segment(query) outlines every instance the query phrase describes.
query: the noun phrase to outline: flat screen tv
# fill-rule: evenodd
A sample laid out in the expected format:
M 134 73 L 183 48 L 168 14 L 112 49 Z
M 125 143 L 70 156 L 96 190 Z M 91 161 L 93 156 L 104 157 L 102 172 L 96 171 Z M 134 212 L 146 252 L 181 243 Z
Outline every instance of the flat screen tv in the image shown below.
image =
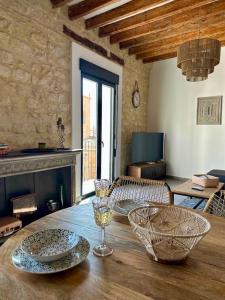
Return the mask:
M 164 133 L 142 132 L 135 132 L 137 133 L 133 133 L 132 140 L 132 163 L 147 162 L 154 162 L 163 159 L 164 135 Z

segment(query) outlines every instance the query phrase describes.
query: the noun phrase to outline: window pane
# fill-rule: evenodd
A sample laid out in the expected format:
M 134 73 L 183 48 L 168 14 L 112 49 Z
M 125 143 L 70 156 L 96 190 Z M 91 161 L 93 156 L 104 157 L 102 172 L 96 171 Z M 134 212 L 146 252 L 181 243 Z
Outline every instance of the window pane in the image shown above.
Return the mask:
M 97 109 L 97 83 L 89 79 L 83 78 L 83 175 L 82 190 L 82 194 L 85 195 L 89 193 L 94 191 L 94 180 L 97 176 L 96 171 L 97 173 L 97 138 L 96 133 L 97 127 L 96 123 Z
M 102 139 L 101 172 L 101 177 L 107 179 L 112 180 L 112 161 L 113 141 L 113 101 L 114 89 L 111 87 L 106 85 L 102 85 Z

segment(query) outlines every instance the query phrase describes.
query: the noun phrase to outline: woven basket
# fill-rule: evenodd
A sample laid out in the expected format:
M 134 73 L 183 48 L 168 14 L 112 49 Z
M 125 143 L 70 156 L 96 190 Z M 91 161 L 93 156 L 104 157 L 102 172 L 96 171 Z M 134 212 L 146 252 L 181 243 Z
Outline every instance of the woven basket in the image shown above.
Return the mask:
M 195 184 L 202 186 L 206 188 L 215 187 L 217 187 L 219 183 L 219 178 L 214 176 L 202 174 L 196 174 L 198 175 L 193 175 L 192 179 L 192 183 Z
M 176 206 L 153 205 L 151 206 L 138 207 L 131 211 L 128 216 L 130 222 L 135 233 L 145 246 L 148 253 L 152 255 L 154 260 L 167 263 L 178 262 L 184 260 L 190 252 L 207 233 L 210 229 L 210 224 L 204 217 L 190 209 L 188 209 Z

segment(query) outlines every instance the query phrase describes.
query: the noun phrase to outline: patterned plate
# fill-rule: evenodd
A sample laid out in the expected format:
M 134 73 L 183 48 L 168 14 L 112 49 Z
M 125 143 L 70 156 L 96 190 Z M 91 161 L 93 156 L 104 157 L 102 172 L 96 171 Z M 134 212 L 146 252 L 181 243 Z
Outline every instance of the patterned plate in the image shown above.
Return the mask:
M 126 200 L 121 200 L 116 202 L 114 206 L 114 211 L 124 216 L 128 216 L 128 213 L 133 209 L 141 205 L 133 200 L 129 199 Z
M 78 237 L 73 231 L 65 229 L 45 229 L 47 230 L 38 231 L 30 235 L 23 240 L 21 244 L 21 248 L 23 251 L 34 259 L 43 262 L 50 262 L 61 258 L 69 253 L 76 245 L 78 241 Z
M 87 240 L 81 236 L 77 236 L 78 242 L 74 249 L 66 256 L 56 261 L 51 262 L 47 263 L 37 261 L 33 259 L 29 256 L 22 250 L 20 246 L 15 249 L 12 254 L 12 261 L 15 267 L 23 271 L 31 273 L 40 274 L 47 274 L 56 273 L 67 270 L 79 264 L 85 260 L 90 250 L 90 246 Z

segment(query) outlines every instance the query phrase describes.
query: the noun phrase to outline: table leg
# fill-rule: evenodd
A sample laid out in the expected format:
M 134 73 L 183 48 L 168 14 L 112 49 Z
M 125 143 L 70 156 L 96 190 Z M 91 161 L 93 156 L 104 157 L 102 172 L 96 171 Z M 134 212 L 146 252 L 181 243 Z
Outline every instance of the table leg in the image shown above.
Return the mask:
M 173 205 L 174 205 L 174 193 L 172 192 L 170 192 L 170 204 Z
M 206 199 L 203 198 L 199 200 L 196 205 L 194 205 L 193 209 L 195 209 Z

